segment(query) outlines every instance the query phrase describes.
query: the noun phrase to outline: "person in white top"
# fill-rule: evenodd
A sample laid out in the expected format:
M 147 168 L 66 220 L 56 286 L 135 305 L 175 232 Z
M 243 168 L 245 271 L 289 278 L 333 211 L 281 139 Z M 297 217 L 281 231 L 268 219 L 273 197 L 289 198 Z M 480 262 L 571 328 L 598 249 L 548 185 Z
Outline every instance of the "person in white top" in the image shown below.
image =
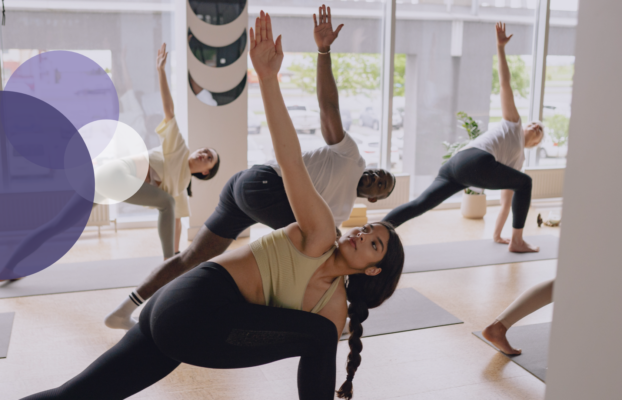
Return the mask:
M 532 184 L 531 178 L 520 171 L 525 160 L 524 149 L 537 146 L 543 138 L 543 125 L 539 122 L 532 122 L 523 128 L 520 116 L 516 107 L 510 82 L 510 74 L 505 53 L 505 47 L 512 35 L 506 37 L 505 24 L 496 23 L 497 46 L 499 65 L 500 91 L 503 120 L 499 126 L 481 135 L 456 154 L 442 167 L 433 183 L 416 199 L 392 210 L 383 220 L 391 222 L 396 227 L 407 221 L 420 215 L 435 207 L 456 193 L 468 187 L 473 187 L 496 190 L 501 189 L 501 211 L 498 217 L 494 233 L 494 240 L 498 243 L 509 244 L 509 252 L 536 252 L 540 249 L 523 241 L 523 230 L 530 204 Z M 513 212 L 513 230 L 511 239 L 502 238 L 500 234 L 510 212 L 510 204 Z
M 164 119 L 156 128 L 156 132 L 160 138 L 161 145 L 149 151 L 149 169 L 145 181 L 138 192 L 124 202 L 157 208 L 159 210 L 158 229 L 164 255 L 164 259 L 168 259 L 178 252 L 181 229 L 180 219 L 190 215 L 188 195 L 191 195 L 191 176 L 204 180 L 212 179 L 218 171 L 220 159 L 216 151 L 211 148 L 198 149 L 191 154 L 185 141 L 181 135 L 175 118 L 173 101 L 168 85 L 165 69 L 168 54 L 165 42 L 158 51 L 156 62 L 164 114 Z M 129 164 L 130 173 L 128 179 L 134 178 L 131 173 L 145 167 Z
M 222 254 L 239 234 L 258 221 L 275 229 L 283 228 L 296 221 L 286 194 L 280 167 L 275 161 L 264 165 L 256 165 L 233 176 L 224 187 L 216 210 L 205 223 L 188 248 L 179 255 L 167 260 L 151 273 L 110 316 L 106 321 L 107 327 L 129 329 L 137 322 L 130 315 L 141 304 L 167 283 L 200 263 Z M 314 30 L 314 37 L 319 50 L 318 63 L 317 94 L 319 102 L 322 134 L 327 146 L 303 154 L 303 160 L 316 189 L 331 209 L 336 227 L 348 219 L 357 197 L 367 198 L 370 203 L 388 197 L 395 187 L 395 177 L 388 171 L 381 169 L 365 169 L 365 163 L 354 140 L 344 131 L 339 110 L 338 90 L 331 70 L 330 46 L 337 37 L 340 28 L 333 30 L 330 18 L 322 20 Z

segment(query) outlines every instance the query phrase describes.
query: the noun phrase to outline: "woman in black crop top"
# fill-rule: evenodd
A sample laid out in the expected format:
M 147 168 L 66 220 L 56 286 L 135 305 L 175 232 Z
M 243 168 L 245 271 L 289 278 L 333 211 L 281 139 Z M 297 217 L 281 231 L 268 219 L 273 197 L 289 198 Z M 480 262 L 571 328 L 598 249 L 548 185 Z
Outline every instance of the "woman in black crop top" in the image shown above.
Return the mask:
M 162 379 L 182 363 L 209 368 L 241 368 L 260 365 L 291 357 L 300 357 L 298 372 L 298 398 L 306 400 L 330 400 L 335 396 L 335 369 L 337 344 L 346 320 L 350 316 L 350 352 L 347 365 L 347 379 L 338 392 L 339 397 L 350 399 L 352 395 L 352 379 L 361 361 L 362 322 L 367 318 L 369 308 L 377 307 L 394 293 L 403 267 L 404 252 L 399 238 L 390 224 L 377 223 L 354 229 L 339 238 L 339 246 L 317 270 L 310 279 L 305 291 L 301 310 L 265 306 L 260 273 L 249 245 L 219 256 L 172 281 L 154 295 L 141 313 L 139 324 L 130 329 L 123 339 L 77 376 L 60 387 L 27 397 L 28 400 L 63 399 L 115 400 L 129 397 Z M 259 78 L 267 117 L 277 159 L 281 167 L 286 191 L 297 221 L 284 229 L 292 244 L 307 257 L 319 257 L 333 247 L 336 237 L 333 218 L 329 208 L 314 188 L 302 159 L 298 138 L 284 104 L 277 77 L 283 57 L 280 38 L 273 41 L 270 18 L 262 12 L 254 30 L 250 31 L 250 55 Z M 315 24 L 314 36 L 323 57 L 330 57 L 327 50 L 341 28 L 333 31 L 326 8 L 321 7 L 319 24 Z M 334 294 L 318 314 L 308 312 L 335 280 L 348 275 L 348 285 L 339 285 Z M 333 114 L 322 118 L 340 118 L 336 103 Z M 323 90 L 337 91 L 333 80 Z

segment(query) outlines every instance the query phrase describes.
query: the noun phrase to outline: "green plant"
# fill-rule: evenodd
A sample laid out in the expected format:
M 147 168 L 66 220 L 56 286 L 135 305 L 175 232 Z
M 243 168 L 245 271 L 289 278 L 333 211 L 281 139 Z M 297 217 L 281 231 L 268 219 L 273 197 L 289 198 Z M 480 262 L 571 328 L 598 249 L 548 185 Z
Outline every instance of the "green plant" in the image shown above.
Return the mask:
M 569 118 L 565 116 L 560 114 L 553 115 L 555 116 L 545 118 L 545 125 L 548 129 L 548 133 L 552 140 L 558 146 L 562 146 L 568 142 L 569 122 Z
M 341 93 L 346 96 L 355 96 L 360 94 L 372 97 L 374 93 L 380 86 L 380 56 L 376 54 L 346 53 L 333 53 L 331 56 L 333 74 L 338 88 Z M 291 79 L 291 83 L 307 93 L 315 93 L 317 88 L 316 83 L 316 79 L 317 53 L 304 53 L 301 59 L 292 63 L 287 69 L 294 73 Z
M 514 93 L 524 98 L 528 98 L 529 95 L 530 79 L 525 62 L 520 55 L 511 55 L 506 57 L 511 77 L 510 85 Z M 498 57 L 496 54 L 493 58 L 492 94 L 500 94 L 500 87 L 498 67 Z
M 375 95 L 374 91 L 380 89 L 381 65 L 380 54 L 348 53 L 332 53 L 331 57 L 333 73 L 339 92 L 347 96 L 364 95 L 371 97 Z M 316 84 L 317 66 L 317 53 L 303 53 L 301 58 L 291 64 L 287 69 L 294 74 L 291 79 L 292 84 L 307 93 L 315 94 L 317 88 Z M 394 96 L 403 98 L 405 91 L 406 54 L 395 54 L 394 69 Z
M 477 121 L 464 112 L 457 112 L 457 118 L 462 123 L 458 126 L 467 131 L 468 139 L 463 141 L 452 143 L 445 141 L 442 143 L 446 150 L 446 152 L 442 157 L 443 161 L 442 164 L 448 162 L 450 158 L 476 138 L 482 134 Z M 466 194 L 471 194 L 475 195 L 484 194 L 484 191 L 479 193 L 468 188 L 464 190 Z
M 471 141 L 478 137 L 482 133 L 480 129 L 477 121 L 464 112 L 457 112 L 457 118 L 461 123 L 459 126 L 467 132 L 468 140 L 452 143 L 445 141 L 442 143 L 446 150 L 446 153 L 442 157 L 443 161 L 442 164 L 444 164 L 454 155 L 464 147 Z

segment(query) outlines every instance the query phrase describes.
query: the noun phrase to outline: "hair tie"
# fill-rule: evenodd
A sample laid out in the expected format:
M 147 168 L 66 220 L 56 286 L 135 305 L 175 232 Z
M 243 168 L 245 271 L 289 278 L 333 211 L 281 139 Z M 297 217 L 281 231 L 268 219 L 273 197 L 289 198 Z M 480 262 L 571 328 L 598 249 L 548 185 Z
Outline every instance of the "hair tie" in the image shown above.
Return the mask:
M 353 376 L 349 374 L 348 374 L 346 378 L 346 381 L 351 382 L 353 381 Z

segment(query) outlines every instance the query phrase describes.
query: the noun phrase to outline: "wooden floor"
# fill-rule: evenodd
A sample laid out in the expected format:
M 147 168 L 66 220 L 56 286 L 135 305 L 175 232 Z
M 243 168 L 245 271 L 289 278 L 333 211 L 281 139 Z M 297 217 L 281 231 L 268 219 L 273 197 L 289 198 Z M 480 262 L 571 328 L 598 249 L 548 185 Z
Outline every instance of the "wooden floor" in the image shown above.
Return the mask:
M 462 320 L 464 324 L 401 333 L 363 339 L 362 363 L 354 379 L 355 399 L 481 400 L 488 399 L 544 399 L 545 385 L 471 334 L 487 325 L 522 291 L 555 275 L 556 261 L 546 261 L 410 274 L 402 276 L 400 286 L 414 288 Z M 102 320 L 131 290 L 119 289 L 7 299 L 0 300 L 0 312 L 16 311 L 8 358 L 0 360 L 0 398 L 11 400 L 60 385 L 78 373 L 121 338 L 124 332 L 107 329 Z M 209 370 L 183 365 L 162 381 L 136 395 L 132 399 L 168 400 L 265 399 L 276 400 L 297 399 L 296 377 L 297 359 L 290 359 L 259 367 L 240 370 Z M 498 207 L 490 207 L 484 220 L 468 220 L 461 217 L 459 210 L 432 211 L 403 225 L 398 230 L 405 245 L 491 238 Z M 68 262 L 139 257 L 161 254 L 156 229 L 103 231 L 100 239 L 95 231 L 87 231 L 61 262 Z M 559 228 L 537 227 L 535 222 L 538 211 L 546 216 L 551 208 L 532 206 L 525 231 L 525 235 L 546 234 L 559 235 Z M 521 320 L 517 325 L 551 321 L 551 305 Z M 344 379 L 348 345 L 342 341 L 339 345 L 337 367 L 339 385 Z M 246 245 L 249 239 L 240 239 L 234 246 Z M 184 237 L 182 248 L 188 244 Z

